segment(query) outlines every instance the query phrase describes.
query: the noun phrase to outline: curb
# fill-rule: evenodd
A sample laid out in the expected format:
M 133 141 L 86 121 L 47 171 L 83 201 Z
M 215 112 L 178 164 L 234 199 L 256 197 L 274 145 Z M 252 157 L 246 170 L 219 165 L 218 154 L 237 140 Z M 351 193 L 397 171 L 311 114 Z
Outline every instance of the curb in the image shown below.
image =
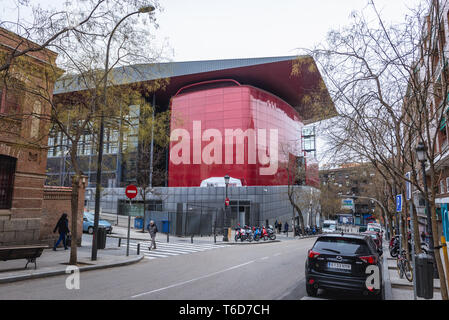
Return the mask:
M 249 245 L 266 244 L 280 242 L 282 241 L 280 240 L 267 240 L 269 241 L 265 241 L 259 242 L 261 241 L 257 241 L 247 242 L 249 241 L 243 242 L 237 242 L 221 243 L 219 244 L 226 245 Z
M 40 272 L 29 274 L 0 278 L 0 284 L 6 283 L 10 283 L 19 281 L 43 278 L 67 274 L 65 268 L 64 270 L 48 271 Z M 145 257 L 141 254 L 140 256 L 126 261 L 116 262 L 106 264 L 102 265 L 91 265 L 87 266 L 79 267 L 80 272 L 93 271 L 91 270 L 105 269 L 115 267 L 124 266 L 136 263 L 141 261 Z

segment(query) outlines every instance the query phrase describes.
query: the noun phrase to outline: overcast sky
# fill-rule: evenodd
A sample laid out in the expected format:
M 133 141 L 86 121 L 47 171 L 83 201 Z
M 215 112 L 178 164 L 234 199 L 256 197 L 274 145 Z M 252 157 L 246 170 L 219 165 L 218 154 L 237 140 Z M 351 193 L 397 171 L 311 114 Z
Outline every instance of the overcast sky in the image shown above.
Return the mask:
M 367 0 L 225 0 L 160 0 L 164 12 L 156 12 L 160 27 L 157 33 L 157 38 L 160 44 L 167 40 L 171 49 L 167 51 L 166 58 L 173 61 L 181 61 L 295 55 L 298 47 L 310 48 L 324 40 L 327 32 L 331 29 L 346 25 L 351 11 L 360 10 L 367 6 Z M 401 21 L 407 11 L 407 6 L 413 6 L 421 0 L 375 0 L 376 5 L 387 21 Z M 19 0 L 0 0 L 0 19 L 16 20 L 18 13 L 11 10 Z M 62 6 L 65 1 L 59 0 L 31 0 L 31 3 L 39 3 L 42 7 L 53 6 Z M 27 13 L 23 11 L 20 18 L 28 18 Z
M 296 55 L 299 47 L 310 48 L 324 41 L 328 31 L 347 25 L 352 11 L 365 9 L 368 1 L 364 0 L 227 0 L 159 0 L 165 10 L 156 13 L 160 28 L 156 31 L 158 43 L 168 42 L 170 49 L 166 51 L 166 60 L 175 61 L 188 61 Z M 387 22 L 402 22 L 410 7 L 416 6 L 421 0 L 373 0 Z M 15 20 L 18 14 L 10 10 L 18 0 L 0 0 L 0 18 Z M 61 6 L 65 1 L 39 0 L 42 6 Z M 319 148 L 322 149 L 323 142 L 319 139 Z M 22 12 L 21 16 L 26 18 L 26 12 Z
M 275 56 L 294 55 L 299 47 L 305 47 L 309 48 L 324 40 L 327 32 L 331 29 L 340 27 L 348 23 L 348 17 L 352 11 L 363 9 L 367 4 L 367 0 L 229 0 L 225 1 L 209 0 L 167 0 L 161 2 L 165 9 L 163 13 L 158 13 L 160 28 L 158 32 L 159 39 L 167 38 L 174 51 L 173 59 L 177 61 Z M 375 0 L 376 5 L 388 21 L 402 21 L 408 7 L 419 1 L 416 0 Z

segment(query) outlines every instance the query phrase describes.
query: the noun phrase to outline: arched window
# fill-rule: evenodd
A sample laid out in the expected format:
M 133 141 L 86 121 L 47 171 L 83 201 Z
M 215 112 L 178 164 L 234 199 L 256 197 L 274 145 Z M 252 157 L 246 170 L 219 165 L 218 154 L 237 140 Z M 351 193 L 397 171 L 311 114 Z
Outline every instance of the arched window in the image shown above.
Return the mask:
M 0 209 L 11 209 L 12 203 L 13 185 L 16 167 L 16 159 L 8 156 L 0 155 Z

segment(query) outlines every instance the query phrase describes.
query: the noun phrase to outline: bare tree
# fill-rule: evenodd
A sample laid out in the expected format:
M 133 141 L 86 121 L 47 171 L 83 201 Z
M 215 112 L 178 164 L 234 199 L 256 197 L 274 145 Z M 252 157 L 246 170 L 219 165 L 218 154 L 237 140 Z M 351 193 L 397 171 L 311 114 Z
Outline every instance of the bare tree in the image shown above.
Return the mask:
M 321 66 L 330 87 L 331 94 L 338 108 L 339 116 L 330 121 L 326 131 L 328 139 L 332 148 L 328 153 L 340 162 L 357 161 L 370 162 L 387 183 L 392 203 L 395 194 L 404 194 L 404 182 L 409 182 L 429 200 L 432 216 L 433 243 L 435 247 L 439 247 L 435 200 L 440 173 L 436 167 L 441 148 L 439 127 L 443 120 L 448 90 L 445 66 L 439 69 L 438 61 L 445 61 L 444 50 L 440 50 L 444 27 L 442 23 L 444 16 L 440 2 L 432 0 L 413 10 L 405 19 L 403 23 L 388 25 L 384 22 L 373 1 L 369 1 L 369 8 L 376 18 L 374 21 L 367 19 L 363 12 L 353 13 L 351 25 L 341 30 L 329 32 L 327 44 L 314 50 L 312 54 Z M 416 159 L 415 149 L 418 141 L 424 141 L 428 148 L 427 157 L 429 165 L 428 176 L 430 180 L 429 193 L 425 192 L 418 175 L 420 171 Z M 443 268 L 439 250 L 435 250 L 434 254 L 440 277 L 443 300 L 448 298 Z M 400 216 L 405 227 L 408 211 L 406 207 L 406 212 Z M 405 172 L 411 172 L 411 179 L 405 177 Z
M 39 7 L 34 8 L 34 21 L 28 25 L 19 21 L 14 22 L 2 21 L 1 26 L 14 26 L 36 42 L 28 49 L 22 50 L 22 45 L 18 45 L 13 52 L 0 60 L 0 68 L 5 78 L 14 70 L 10 67 L 24 55 L 30 52 L 41 52 L 44 47 L 58 53 L 58 66 L 67 73 L 58 83 L 55 90 L 65 93 L 57 99 L 51 99 L 54 87 L 35 88 L 27 92 L 48 102 L 51 106 L 51 120 L 55 129 L 62 134 L 67 152 L 70 156 L 70 164 L 75 174 L 72 178 L 72 227 L 73 237 L 70 260 L 71 265 L 77 263 L 78 181 L 83 174 L 79 162 L 80 145 L 84 149 L 85 137 L 90 136 L 91 140 L 88 147 L 97 149 L 95 138 L 98 134 L 101 114 L 106 114 L 105 121 L 112 128 L 116 128 L 121 121 L 126 121 L 122 115 L 126 114 L 128 106 L 144 91 L 154 89 L 130 85 L 133 74 L 140 72 L 132 67 L 126 68 L 129 64 L 151 63 L 160 58 L 162 51 L 151 45 L 152 37 L 151 33 L 157 25 L 153 14 L 129 14 L 136 12 L 144 12 L 143 8 L 150 5 L 159 8 L 157 1 L 150 2 L 143 0 L 118 1 L 92 0 L 84 1 L 73 1 L 62 11 L 46 10 Z M 47 77 L 58 77 L 62 70 L 53 68 L 47 72 Z M 105 54 L 110 51 L 110 63 L 105 70 Z M 105 100 L 105 78 L 108 91 Z M 127 82 L 127 86 L 119 85 Z

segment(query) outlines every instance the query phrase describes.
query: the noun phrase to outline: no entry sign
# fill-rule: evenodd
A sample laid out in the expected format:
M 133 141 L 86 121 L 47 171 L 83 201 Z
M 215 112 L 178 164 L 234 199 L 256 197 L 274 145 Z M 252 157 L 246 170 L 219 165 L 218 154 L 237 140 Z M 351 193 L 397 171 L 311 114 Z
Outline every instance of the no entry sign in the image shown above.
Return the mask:
M 125 191 L 126 196 L 130 199 L 134 199 L 137 195 L 138 191 L 136 186 L 132 185 L 128 185 Z
M 226 198 L 225 201 L 225 205 L 228 206 L 229 206 L 230 202 L 229 198 Z

